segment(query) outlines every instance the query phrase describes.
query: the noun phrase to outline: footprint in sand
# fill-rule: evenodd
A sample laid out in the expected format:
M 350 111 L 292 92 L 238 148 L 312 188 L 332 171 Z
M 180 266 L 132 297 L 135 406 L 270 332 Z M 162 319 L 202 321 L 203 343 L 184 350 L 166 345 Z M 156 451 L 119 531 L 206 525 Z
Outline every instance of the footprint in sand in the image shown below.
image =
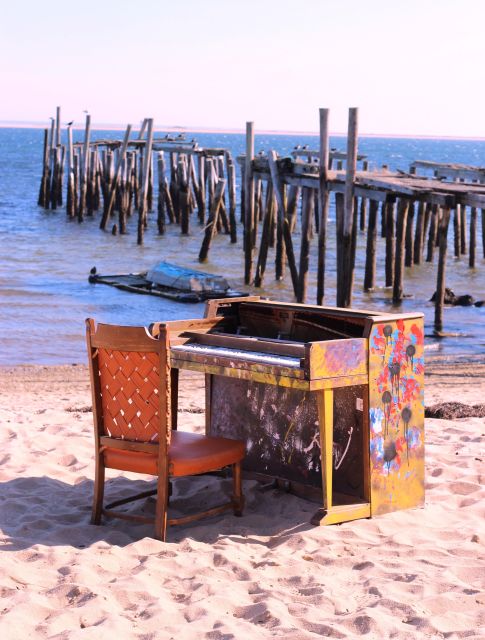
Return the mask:
M 480 486 L 476 484 L 467 482 L 456 482 L 454 483 L 450 483 L 449 488 L 452 493 L 462 495 L 468 495 L 477 491 L 480 489 Z

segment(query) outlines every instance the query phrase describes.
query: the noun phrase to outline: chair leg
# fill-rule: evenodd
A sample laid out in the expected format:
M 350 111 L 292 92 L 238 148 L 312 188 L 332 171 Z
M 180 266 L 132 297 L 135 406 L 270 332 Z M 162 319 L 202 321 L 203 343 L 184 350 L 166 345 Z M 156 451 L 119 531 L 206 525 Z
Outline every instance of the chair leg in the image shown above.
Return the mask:
M 234 515 L 241 516 L 244 508 L 244 497 L 242 491 L 241 468 L 241 463 L 239 462 L 232 465 L 233 483 L 233 503 Z
M 169 480 L 167 475 L 159 475 L 157 483 L 157 496 L 155 520 L 155 531 L 154 538 L 166 542 L 167 517 L 169 493 Z
M 102 454 L 100 454 L 96 461 L 95 475 L 93 501 L 91 523 L 96 525 L 100 525 L 103 505 L 105 476 L 105 467 L 102 458 Z

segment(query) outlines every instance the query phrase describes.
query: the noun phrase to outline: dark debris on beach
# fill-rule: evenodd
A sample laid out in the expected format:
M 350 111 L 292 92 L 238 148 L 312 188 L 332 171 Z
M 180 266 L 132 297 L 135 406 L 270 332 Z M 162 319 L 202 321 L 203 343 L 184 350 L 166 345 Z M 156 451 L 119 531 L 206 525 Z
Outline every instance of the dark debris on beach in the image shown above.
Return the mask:
M 479 417 L 485 417 L 485 404 L 468 405 L 460 402 L 443 402 L 425 408 L 425 417 L 449 420 L 458 418 Z

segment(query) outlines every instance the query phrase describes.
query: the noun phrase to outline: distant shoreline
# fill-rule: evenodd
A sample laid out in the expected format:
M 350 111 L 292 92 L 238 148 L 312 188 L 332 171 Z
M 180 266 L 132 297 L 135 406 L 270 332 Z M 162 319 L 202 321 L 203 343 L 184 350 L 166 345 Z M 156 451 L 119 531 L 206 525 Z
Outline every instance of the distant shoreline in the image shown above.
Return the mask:
M 475 141 L 485 141 L 485 137 L 436 135 L 375 133 L 360 133 L 358 137 L 365 138 L 378 138 L 428 140 L 452 140 Z M 235 128 L 223 128 L 195 126 L 194 127 L 184 126 L 162 126 L 156 125 L 154 128 L 155 132 L 174 133 L 225 134 L 231 135 L 234 134 L 244 135 L 246 130 Z M 256 135 L 295 136 L 301 136 L 318 137 L 318 132 L 312 131 L 278 130 L 256 129 Z M 41 129 L 49 128 L 48 123 L 30 122 L 0 121 L 0 128 Z M 125 131 L 126 125 L 110 123 L 94 123 L 90 126 L 92 131 L 108 130 L 109 131 Z M 346 137 L 346 132 L 331 132 L 329 136 L 336 137 Z M 84 130 L 84 124 L 73 124 L 73 130 Z M 66 128 L 65 124 L 62 128 Z

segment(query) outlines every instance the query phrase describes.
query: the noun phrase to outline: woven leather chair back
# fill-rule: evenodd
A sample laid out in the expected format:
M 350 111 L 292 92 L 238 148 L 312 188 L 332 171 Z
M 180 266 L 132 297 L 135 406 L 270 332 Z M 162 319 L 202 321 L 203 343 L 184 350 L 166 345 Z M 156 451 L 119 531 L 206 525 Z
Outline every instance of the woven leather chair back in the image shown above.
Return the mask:
M 156 442 L 161 440 L 169 446 L 171 437 L 170 374 L 170 365 L 167 334 L 163 327 L 157 338 L 152 337 L 144 327 L 125 327 L 100 324 L 96 326 L 93 320 L 87 319 L 88 352 L 91 356 L 92 373 L 94 384 L 95 412 L 98 437 L 107 436 L 137 442 Z
M 143 353 L 128 351 L 121 351 L 99 348 L 98 353 L 98 359 L 103 417 L 103 430 L 105 435 L 134 441 L 149 442 L 158 440 L 160 423 L 159 407 L 160 403 L 159 392 L 160 377 L 159 356 L 155 353 Z

